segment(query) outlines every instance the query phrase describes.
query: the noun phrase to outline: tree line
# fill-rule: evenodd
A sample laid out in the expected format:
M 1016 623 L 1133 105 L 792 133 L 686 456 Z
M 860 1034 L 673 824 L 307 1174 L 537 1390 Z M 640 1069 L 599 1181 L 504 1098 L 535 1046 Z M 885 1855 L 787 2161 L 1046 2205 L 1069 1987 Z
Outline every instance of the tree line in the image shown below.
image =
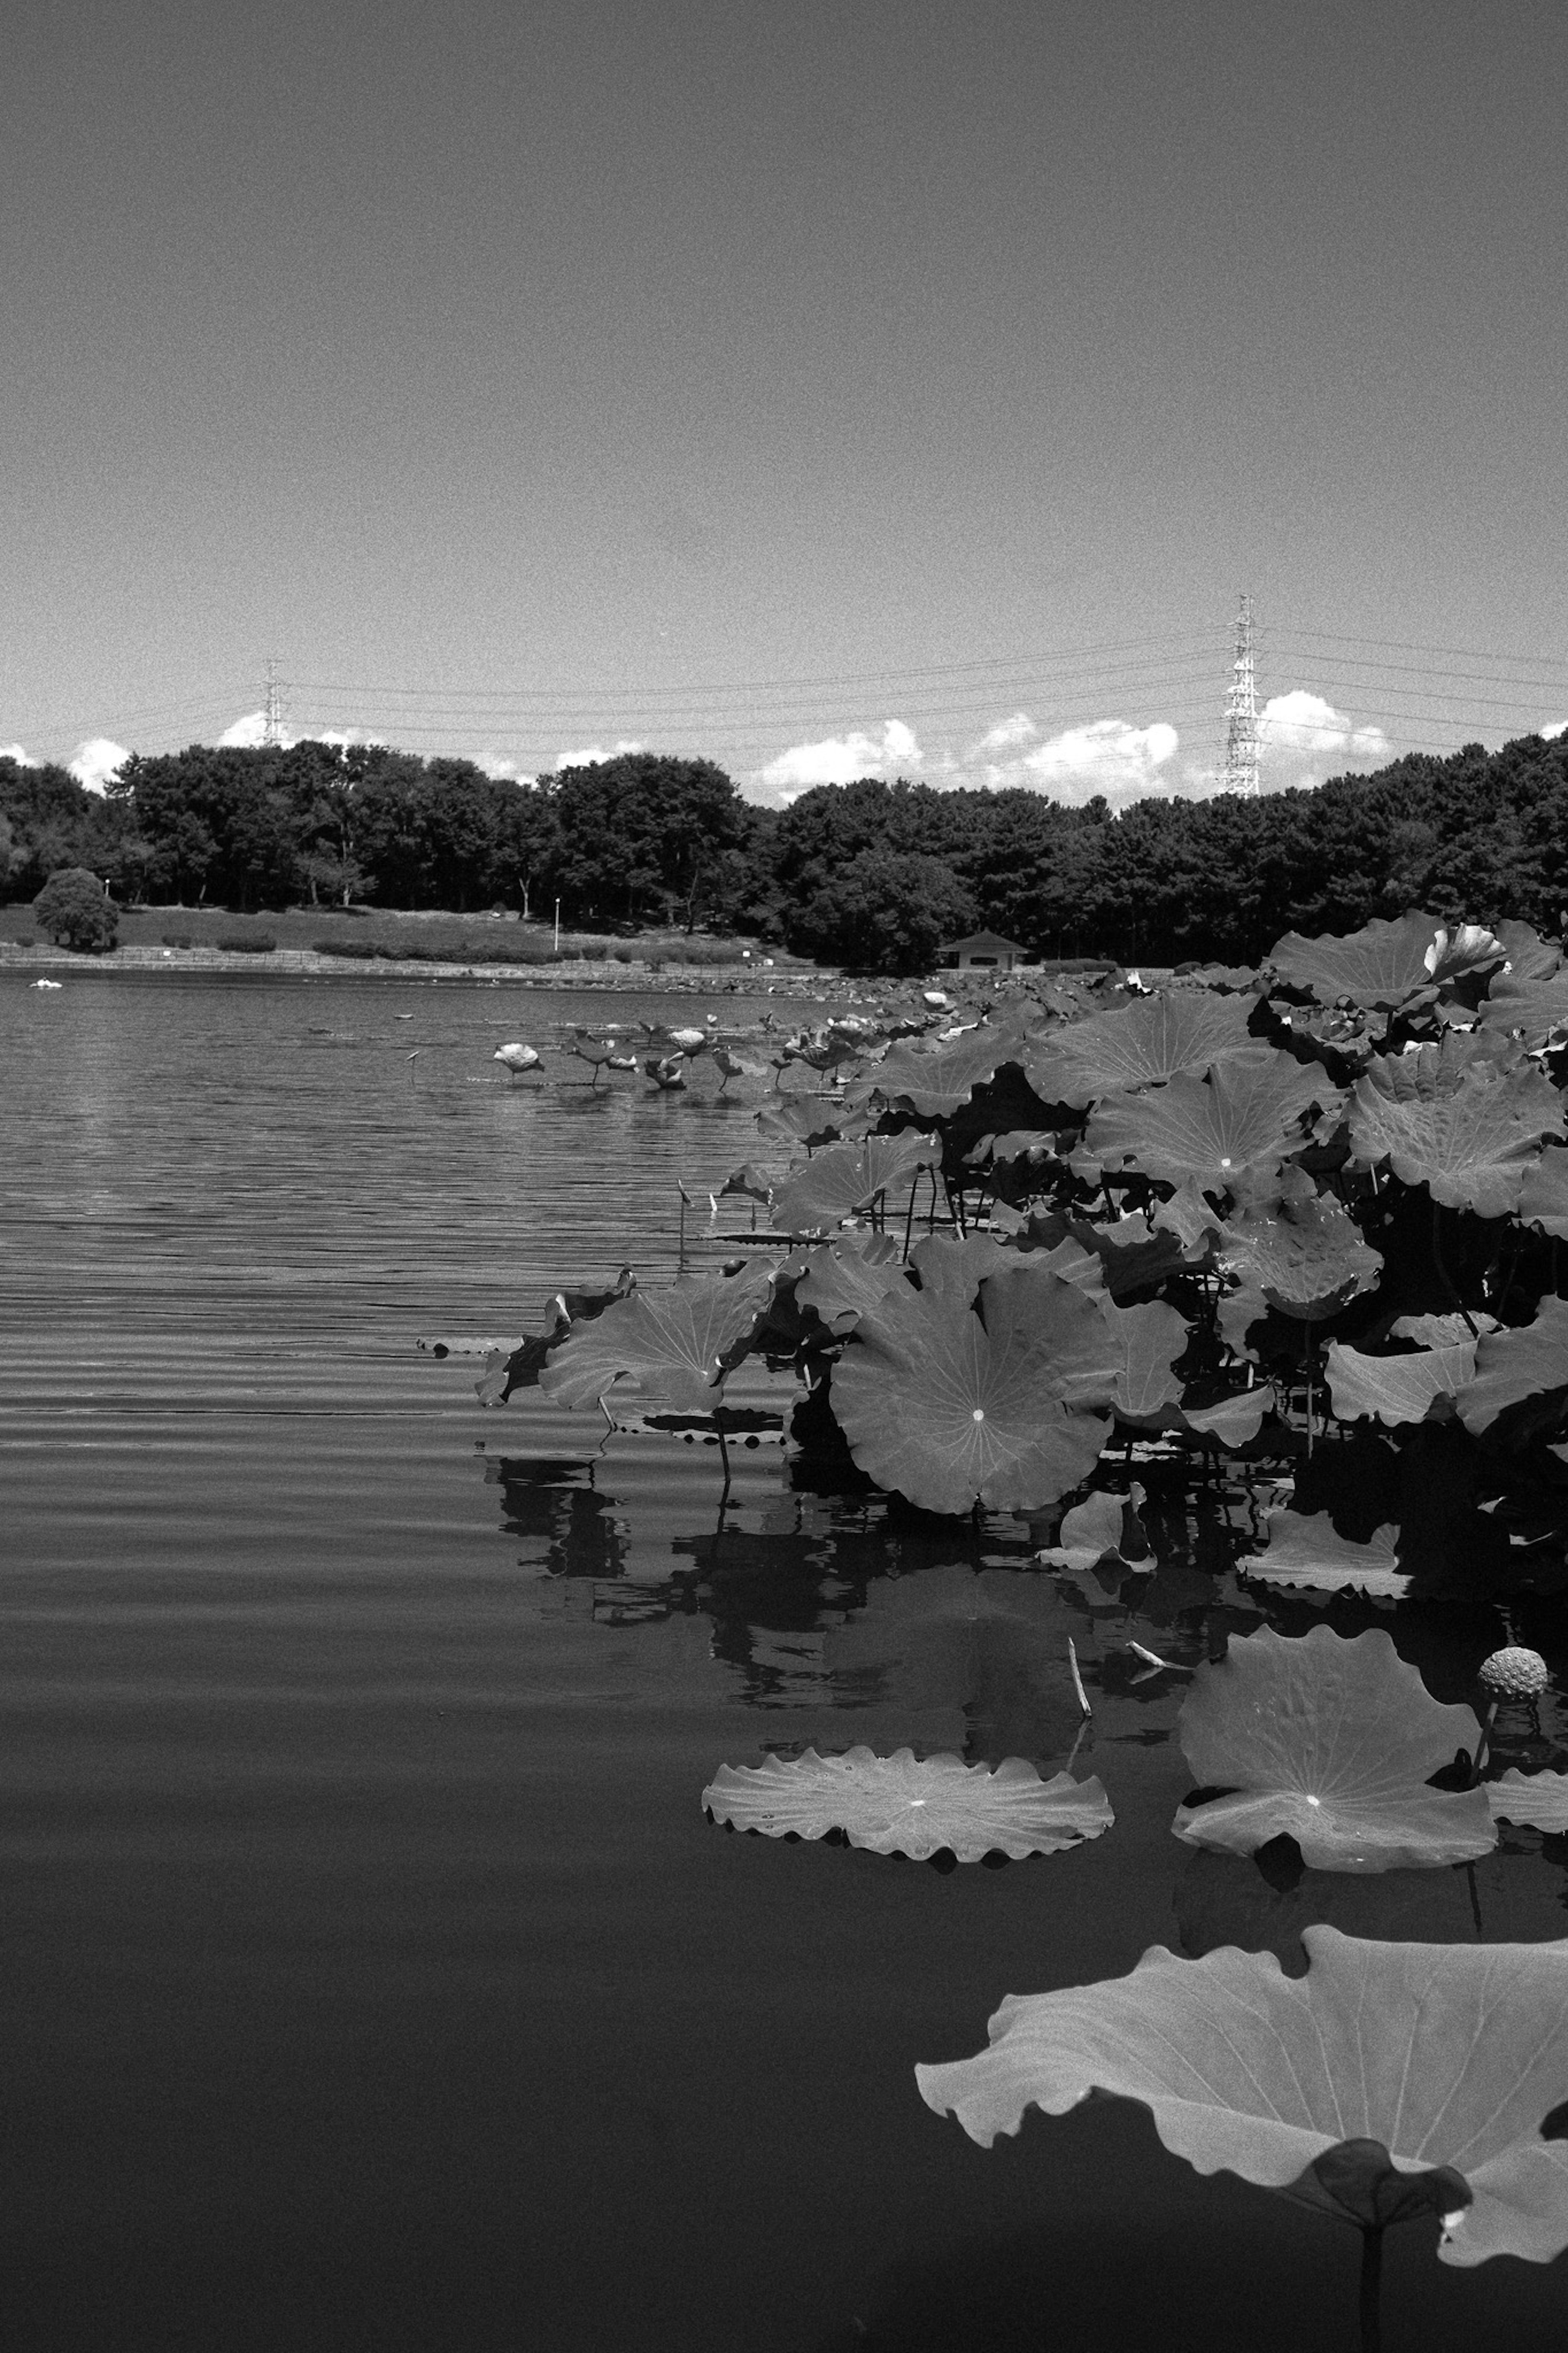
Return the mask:
M 1490 753 L 1475 744 L 1447 757 L 1413 754 L 1372 775 L 1254 799 L 1141 800 L 1117 818 L 1101 800 L 1071 809 L 1026 790 L 952 790 L 870 779 L 809 789 L 784 811 L 756 808 L 710 761 L 642 752 L 567 769 L 529 784 L 492 778 L 468 761 L 306 741 L 287 748 L 191 747 L 175 754 L 132 755 L 102 797 L 87 792 L 64 768 L 0 759 L 0 869 L 10 899 L 30 899 L 60 867 L 87 867 L 124 903 L 207 904 L 250 912 L 308 902 L 468 912 L 502 905 L 587 929 L 631 932 L 652 924 L 740 933 L 827 960 L 888 972 L 929 967 L 942 941 L 984 923 L 1045 957 L 1103 955 L 1123 962 L 1254 961 L 1286 930 L 1344 932 L 1409 905 L 1485 922 L 1510 915 L 1556 933 L 1568 905 L 1568 739 L 1529 736 Z

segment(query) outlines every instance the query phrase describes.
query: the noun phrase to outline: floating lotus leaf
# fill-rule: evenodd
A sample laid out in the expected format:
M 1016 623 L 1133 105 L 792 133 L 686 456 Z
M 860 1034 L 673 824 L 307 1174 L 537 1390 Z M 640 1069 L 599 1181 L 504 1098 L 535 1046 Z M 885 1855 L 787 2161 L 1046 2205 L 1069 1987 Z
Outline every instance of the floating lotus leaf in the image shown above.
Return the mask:
M 1521 1189 L 1518 1209 L 1520 1218 L 1556 1238 L 1568 1238 L 1568 1150 L 1549 1146 L 1527 1167 Z
M 942 1290 L 892 1293 L 864 1315 L 832 1377 L 832 1408 L 858 1466 L 880 1486 L 898 1491 L 923 1508 L 946 1513 L 968 1511 L 976 1501 L 999 1509 L 1043 1510 L 1087 1477 L 1110 1433 L 1110 1422 L 1083 1407 L 1108 1404 L 1126 1355 L 1092 1295 L 1025 1258 L 981 1283 L 977 1312 Z
M 1526 1776 L 1515 1767 L 1484 1785 L 1495 1820 L 1531 1826 L 1551 1834 L 1568 1832 L 1568 1773 L 1544 1771 Z
M 1100 1835 L 1113 1823 L 1113 1812 L 1098 1777 L 1080 1783 L 1063 1771 L 1046 1782 L 1033 1766 L 1018 1757 L 1005 1759 L 993 1770 L 945 1753 L 920 1761 L 908 1747 L 887 1758 L 859 1746 L 840 1756 L 824 1757 L 810 1748 L 795 1761 L 772 1757 L 754 1769 L 721 1766 L 701 1799 L 713 1820 L 768 1836 L 815 1839 L 841 1831 L 852 1845 L 921 1860 L 949 1849 L 961 1862 L 975 1861 L 998 1851 L 1016 1860 L 1033 1853 L 1053 1853 Z
M 1479 1725 L 1471 1709 L 1432 1700 L 1417 1671 L 1400 1661 L 1389 1635 L 1374 1629 L 1347 1641 L 1321 1625 L 1300 1639 L 1284 1639 L 1268 1629 L 1231 1643 L 1222 1662 L 1198 1669 L 1178 1721 L 1178 1736 L 1199 1785 L 1230 1793 L 1179 1809 L 1172 1828 L 1187 1843 L 1247 1854 L 1281 1833 L 1294 1837 L 1309 1867 L 1362 1873 L 1453 1863 L 1484 1853 L 1495 1844 L 1495 1829 L 1483 1790 L 1450 1792 L 1426 1787 L 1427 1778 L 1479 1742 Z
M 1474 1380 L 1477 1341 L 1468 1339 L 1451 1345 L 1398 1356 L 1375 1356 L 1331 1341 L 1327 1353 L 1327 1374 L 1333 1412 L 1342 1420 L 1374 1419 L 1392 1428 L 1411 1425 L 1431 1419 L 1452 1419 L 1458 1396 Z
M 1025 1060 L 1026 1076 L 1041 1102 L 1084 1107 L 1107 1094 L 1163 1082 L 1184 1071 L 1197 1075 L 1230 1053 L 1257 1044 L 1247 1031 L 1252 1005 L 1239 997 L 1161 992 L 1119 1011 L 1096 1016 L 1033 1041 Z
M 1550 1295 L 1542 1299 L 1538 1314 L 1529 1326 L 1484 1333 L 1477 1345 L 1475 1378 L 1458 1400 L 1459 1418 L 1475 1435 L 1489 1430 L 1507 1408 L 1568 1388 L 1568 1302 Z
M 1503 2253 L 1546 2263 L 1568 2244 L 1568 2144 L 1541 2137 L 1541 2126 L 1568 2094 L 1568 1943 L 1477 1946 L 1363 1941 L 1319 1925 L 1304 1930 L 1308 1974 L 1289 1978 L 1274 1955 L 1224 1947 L 1187 1962 L 1155 1946 L 1126 1978 L 1005 2001 L 989 2023 L 990 2048 L 965 2062 L 916 2068 L 921 2094 L 937 2113 L 952 2113 L 981 2146 L 1017 2130 L 1029 2105 L 1060 2116 L 1096 2091 L 1147 2106 L 1163 2145 L 1205 2176 L 1224 2169 L 1363 2222 L 1394 2219 L 1409 2203 L 1442 2213 L 1441 2260 L 1468 2268 Z
M 1189 1177 L 1204 1189 L 1226 1188 L 1248 1169 L 1275 1169 L 1305 1142 L 1300 1127 L 1300 1115 L 1313 1103 L 1337 1103 L 1340 1097 L 1321 1071 L 1308 1071 L 1282 1051 L 1255 1047 L 1229 1055 L 1203 1080 L 1182 1074 L 1146 1094 L 1116 1096 L 1102 1103 L 1091 1115 L 1076 1165 L 1093 1171 L 1134 1167 L 1142 1174 L 1178 1185 Z
M 1328 934 L 1310 940 L 1292 932 L 1277 943 L 1267 960 L 1283 983 L 1307 991 L 1322 1005 L 1344 998 L 1367 1008 L 1393 1008 L 1423 987 L 1500 959 L 1503 951 L 1491 934 L 1466 926 L 1452 938 L 1429 916 L 1411 912 L 1394 921 L 1374 921 L 1344 938 Z
M 1237 1567 L 1249 1577 L 1275 1586 L 1301 1588 L 1319 1592 L 1359 1591 L 1378 1599 L 1401 1599 L 1408 1593 L 1411 1578 L 1397 1567 L 1397 1527 L 1390 1524 L 1377 1529 L 1369 1543 L 1360 1545 L 1337 1534 L 1330 1514 L 1300 1514 L 1284 1507 L 1268 1514 L 1267 1550 L 1239 1558 Z
M 1140 1514 L 1144 1492 L 1135 1484 L 1126 1496 L 1099 1491 L 1063 1515 L 1057 1546 L 1040 1548 L 1034 1556 L 1044 1564 L 1074 1571 L 1091 1571 L 1102 1563 L 1152 1569 L 1156 1565 Z
M 877 1093 L 886 1101 L 903 1100 L 921 1117 L 951 1113 L 968 1103 L 975 1088 L 989 1082 L 1006 1062 L 1021 1060 L 1025 1051 L 1024 1031 L 1011 1022 L 984 1023 L 946 1042 L 934 1044 L 903 1041 L 890 1047 L 871 1076 Z
M 899 1245 L 886 1235 L 868 1233 L 819 1245 L 805 1255 L 795 1293 L 799 1303 L 813 1309 L 830 1331 L 839 1335 L 851 1330 L 861 1315 L 890 1291 L 908 1286 Z
M 1499 1071 L 1484 1061 L 1457 1062 L 1439 1047 L 1424 1046 L 1414 1055 L 1384 1058 L 1372 1065 L 1357 1082 L 1351 1099 L 1350 1124 L 1353 1164 L 1369 1168 L 1386 1159 L 1404 1183 L 1426 1185 L 1436 1201 L 1489 1217 L 1500 1217 L 1518 1209 L 1522 1182 L 1545 1137 L 1563 1133 L 1563 1100 L 1543 1075 L 1522 1070 Z
M 820 1151 L 792 1175 L 774 1195 L 773 1216 L 776 1229 L 799 1234 L 826 1232 L 868 1208 L 881 1193 L 940 1160 L 940 1147 L 929 1137 L 908 1132 L 892 1136 L 868 1136 L 858 1144 L 838 1143 Z
M 541 1372 L 540 1386 L 564 1407 L 595 1404 L 621 1377 L 628 1378 L 637 1389 L 679 1411 L 708 1412 L 720 1401 L 725 1361 L 750 1332 L 768 1301 L 774 1270 L 770 1261 L 757 1261 L 731 1278 L 684 1273 L 667 1291 L 634 1291 L 581 1329 L 574 1328 Z
M 1304 1169 L 1286 1168 L 1272 1198 L 1242 1208 L 1222 1229 L 1217 1252 L 1218 1265 L 1283 1313 L 1301 1321 L 1324 1320 L 1375 1284 L 1382 1271 L 1382 1256 L 1363 1241 L 1355 1224 L 1332 1194 L 1321 1194 Z

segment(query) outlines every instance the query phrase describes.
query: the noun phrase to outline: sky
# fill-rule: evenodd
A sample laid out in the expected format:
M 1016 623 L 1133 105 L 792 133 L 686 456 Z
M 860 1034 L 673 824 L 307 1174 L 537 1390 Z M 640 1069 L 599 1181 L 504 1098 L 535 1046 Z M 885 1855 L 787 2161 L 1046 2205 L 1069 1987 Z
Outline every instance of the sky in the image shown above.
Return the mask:
M 1303 0 L 1289 8 L 1196 0 L 1162 8 L 1098 0 L 53 0 L 11 31 L 1 89 L 0 747 L 100 779 L 121 752 L 257 736 L 268 658 L 290 734 L 365 734 L 522 776 L 629 745 L 711 756 L 761 802 L 859 774 L 1034 788 L 1068 801 L 1214 789 L 1238 595 L 1254 600 L 1266 784 L 1276 786 L 1568 722 L 1568 174 L 1561 166 L 1568 14 L 1553 0 Z

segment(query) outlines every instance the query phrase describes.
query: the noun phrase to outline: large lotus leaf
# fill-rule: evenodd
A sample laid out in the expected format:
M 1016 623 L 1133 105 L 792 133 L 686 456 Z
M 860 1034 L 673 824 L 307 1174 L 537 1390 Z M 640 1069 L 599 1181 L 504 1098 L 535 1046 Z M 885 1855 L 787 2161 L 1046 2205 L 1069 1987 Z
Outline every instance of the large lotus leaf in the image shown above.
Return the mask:
M 1568 1239 L 1568 1150 L 1549 1146 L 1526 1169 L 1518 1204 L 1521 1219 L 1542 1228 L 1548 1235 Z
M 1451 1792 L 1427 1788 L 1427 1777 L 1478 1744 L 1479 1725 L 1471 1709 L 1432 1700 L 1416 1670 L 1400 1662 L 1389 1635 L 1373 1629 L 1348 1641 L 1322 1625 L 1296 1640 L 1266 1630 L 1231 1643 L 1223 1661 L 1198 1669 L 1178 1720 L 1178 1736 L 1199 1785 L 1230 1793 L 1179 1808 L 1172 1828 L 1187 1843 L 1248 1854 L 1281 1833 L 1294 1837 L 1309 1867 L 1362 1873 L 1453 1863 L 1487 1852 L 1495 1844 L 1495 1827 L 1482 1789 Z
M 963 1237 L 934 1234 L 922 1238 L 911 1250 L 910 1260 L 923 1291 L 942 1293 L 967 1304 L 973 1300 L 981 1281 L 1003 1266 L 1016 1262 L 1015 1255 L 988 1235 L 973 1234 Z
M 841 1335 L 851 1329 L 863 1314 L 889 1292 L 908 1285 L 899 1246 L 889 1236 L 868 1233 L 820 1245 L 806 1253 L 795 1291 L 796 1300 L 813 1309 L 830 1331 Z
M 858 1466 L 879 1484 L 937 1513 L 967 1512 L 976 1501 L 998 1509 L 1043 1510 L 1089 1475 L 1110 1432 L 1110 1422 L 1079 1406 L 1109 1399 L 1125 1355 L 1092 1295 L 1022 1258 L 1016 1266 L 990 1277 L 980 1287 L 981 1314 L 940 1290 L 889 1295 L 863 1317 L 832 1379 L 831 1404 Z
M 1488 934 L 1489 949 L 1468 955 L 1444 934 L 1433 917 L 1409 912 L 1395 921 L 1373 921 L 1349 936 L 1324 935 L 1311 940 L 1292 932 L 1277 943 L 1268 960 L 1283 983 L 1307 991 L 1324 1006 L 1343 998 L 1368 1008 L 1392 1008 L 1437 977 L 1451 978 L 1463 969 L 1500 959 L 1502 951 Z
M 564 1407 L 593 1405 L 623 1376 L 640 1390 L 677 1411 L 708 1412 L 720 1401 L 724 1361 L 750 1331 L 768 1301 L 774 1270 L 765 1260 L 730 1278 L 685 1273 L 667 1291 L 635 1291 L 583 1328 L 574 1328 L 541 1372 L 540 1386 Z
M 1492 927 L 1508 957 L 1503 975 L 1511 982 L 1529 982 L 1551 977 L 1563 965 L 1563 955 L 1559 944 L 1542 939 L 1531 926 L 1517 919 L 1504 919 Z M 1500 983 L 1494 979 L 1491 986 L 1494 990 Z
M 950 1113 L 968 1103 L 975 1088 L 990 1081 L 1005 1063 L 1022 1060 L 1025 1050 L 1024 1031 L 1013 1022 L 984 1023 L 948 1041 L 935 1045 L 904 1040 L 889 1048 L 871 1077 L 877 1092 L 887 1101 L 903 1100 L 922 1118 Z
M 1410 1426 L 1429 1419 L 1452 1419 L 1455 1400 L 1473 1380 L 1476 1364 L 1476 1340 L 1468 1339 L 1455 1344 L 1398 1356 L 1375 1356 L 1331 1341 L 1327 1353 L 1327 1374 L 1333 1412 L 1342 1421 L 1373 1418 L 1390 1427 Z
M 1392 1524 L 1377 1528 L 1368 1543 L 1356 1543 L 1337 1534 L 1330 1514 L 1299 1514 L 1287 1507 L 1268 1514 L 1267 1550 L 1241 1557 L 1237 1565 L 1241 1573 L 1262 1583 L 1324 1593 L 1357 1591 L 1375 1599 L 1401 1599 L 1407 1594 L 1412 1579 L 1397 1567 L 1398 1528 Z
M 1168 1198 L 1156 1202 L 1150 1217 L 1153 1229 L 1173 1232 L 1181 1242 L 1189 1262 L 1198 1262 L 1208 1257 L 1217 1241 L 1223 1222 L 1217 1211 L 1209 1204 L 1198 1182 L 1189 1176 L 1181 1182 Z
M 1499 1778 L 1484 1784 L 1494 1818 L 1500 1820 L 1532 1826 L 1552 1835 L 1568 1831 L 1568 1773 L 1547 1771 L 1526 1775 L 1512 1767 Z
M 1342 2168 L 1368 2186 L 1370 2142 L 1405 2179 L 1452 2169 L 1469 2197 L 1443 2200 L 1442 2261 L 1466 2268 L 1504 2253 L 1545 2263 L 1568 2244 L 1568 2143 L 1541 2138 L 1541 2126 L 1568 2094 L 1568 1943 L 1479 1946 L 1363 1941 L 1316 1925 L 1301 1936 L 1310 1964 L 1304 1978 L 1287 1978 L 1276 1956 L 1224 1947 L 1191 1962 L 1155 1946 L 1126 1978 L 1006 2000 L 989 2022 L 989 2049 L 966 2061 L 916 2069 L 921 2094 L 938 2113 L 952 2112 L 982 2146 L 1017 2130 L 1029 2105 L 1060 2116 L 1096 2091 L 1146 2105 L 1163 2145 L 1205 2176 L 1226 2168 L 1259 2186 L 1293 2190 L 1363 2221 L 1354 2204 L 1331 2194 Z
M 1265 1418 L 1279 1403 L 1271 1384 L 1260 1383 L 1254 1388 L 1204 1404 L 1187 1400 L 1165 1407 L 1152 1423 L 1142 1426 L 1164 1430 L 1190 1441 L 1236 1449 L 1249 1443 L 1257 1435 Z
M 1568 1302 L 1550 1295 L 1542 1299 L 1538 1315 L 1529 1326 L 1483 1333 L 1476 1347 L 1476 1377 L 1458 1401 L 1459 1418 L 1475 1435 L 1488 1430 L 1507 1408 L 1568 1388 Z
M 1041 1102 L 1083 1107 L 1109 1093 L 1161 1083 L 1184 1071 L 1199 1075 L 1215 1061 L 1256 1043 L 1247 1029 L 1252 1006 L 1241 997 L 1161 992 L 1126 1008 L 1051 1032 L 1031 1044 L 1025 1064 L 1026 1074 Z
M 828 1145 L 795 1172 L 774 1195 L 773 1222 L 779 1230 L 800 1234 L 827 1232 L 871 1205 L 889 1186 L 897 1185 L 940 1159 L 940 1147 L 928 1137 L 907 1131 L 892 1136 L 869 1136 L 858 1144 L 846 1142 Z
M 1020 1223 L 1030 1242 L 1070 1242 L 1100 1262 L 1108 1293 L 1118 1302 L 1140 1289 L 1151 1289 L 1178 1270 L 1194 1264 L 1207 1254 L 1203 1248 L 1191 1252 L 1173 1229 L 1165 1229 L 1138 1211 L 1097 1225 L 1085 1217 L 1052 1212 L 1037 1213 Z
M 1320 1194 L 1305 1170 L 1287 1168 L 1273 1198 L 1246 1207 L 1223 1227 L 1217 1252 L 1218 1265 L 1283 1313 L 1303 1322 L 1325 1319 L 1375 1284 L 1382 1271 L 1382 1256 L 1363 1241 L 1355 1224 L 1332 1194 Z
M 1305 1142 L 1298 1123 L 1311 1103 L 1337 1103 L 1340 1097 L 1321 1071 L 1307 1071 L 1289 1055 L 1266 1047 L 1237 1051 L 1215 1066 L 1205 1080 L 1181 1074 L 1150 1093 L 1110 1097 L 1092 1113 L 1076 1164 L 1094 1171 L 1134 1167 L 1142 1174 L 1178 1185 L 1189 1177 L 1206 1189 L 1228 1187 L 1247 1169 L 1275 1168 Z
M 998 1851 L 1016 1860 L 1032 1853 L 1053 1853 L 1102 1833 L 1115 1820 L 1098 1777 L 1079 1784 L 1064 1770 L 1045 1782 L 1033 1766 L 1018 1757 L 1005 1759 L 993 1770 L 944 1753 L 921 1762 L 908 1747 L 887 1758 L 859 1746 L 838 1757 L 821 1757 L 812 1748 L 794 1761 L 771 1757 L 754 1769 L 721 1766 L 701 1799 L 713 1820 L 773 1837 L 818 1838 L 841 1831 L 852 1845 L 921 1860 L 949 1849 L 961 1862 L 975 1861 Z
M 1426 1184 L 1435 1200 L 1488 1217 L 1504 1216 L 1519 1208 L 1521 1183 L 1544 1137 L 1563 1133 L 1563 1102 L 1550 1082 L 1532 1070 L 1499 1071 L 1481 1060 L 1462 1067 L 1445 1060 L 1441 1049 L 1423 1046 L 1415 1055 L 1383 1058 L 1361 1076 L 1352 1094 L 1350 1118 L 1352 1161 L 1363 1168 L 1385 1160 L 1406 1184 Z

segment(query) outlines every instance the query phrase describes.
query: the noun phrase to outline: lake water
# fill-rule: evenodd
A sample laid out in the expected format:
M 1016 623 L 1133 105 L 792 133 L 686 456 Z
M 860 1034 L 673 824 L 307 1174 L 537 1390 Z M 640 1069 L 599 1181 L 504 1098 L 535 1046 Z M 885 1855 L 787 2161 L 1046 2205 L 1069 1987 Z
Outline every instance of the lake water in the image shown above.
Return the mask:
M 564 1280 L 674 1272 L 680 1176 L 698 1198 L 756 1145 L 742 1104 L 508 1078 L 492 1050 L 575 1018 L 677 1018 L 701 1002 L 424 985 L 74 977 L 58 995 L 0 977 L 4 1791 L 0 1827 L 5 2347 L 131 2353 L 998 2353 L 1055 2346 L 1313 2348 L 1352 2341 L 1354 2234 L 1163 2154 L 1142 2112 L 1098 2103 L 983 2152 L 919 2100 L 913 2063 L 970 2053 L 1001 1996 L 1124 1972 L 1148 1945 L 1289 1944 L 1315 1915 L 1361 1933 L 1468 1938 L 1475 1915 L 1464 1872 L 1307 1883 L 1293 1896 L 1168 1834 L 1190 1776 L 1172 1736 L 1181 1685 L 1128 1672 L 1129 1635 L 1189 1662 L 1257 1615 L 1224 1571 L 1244 1497 L 1153 1498 L 1159 1572 L 1125 1596 L 1028 1569 L 1029 1530 L 1009 1518 L 973 1530 L 813 1488 L 777 1442 L 739 1450 L 727 1501 L 713 1449 L 526 1401 L 482 1411 L 473 1361 L 419 1353 L 418 1338 L 519 1333 Z M 1075 1769 L 1100 1773 L 1119 1815 L 1105 1839 L 1048 1861 L 952 1871 L 715 1830 L 699 1799 L 718 1764 L 860 1741 L 1064 1763 L 1079 1723 L 1065 1659 L 1075 1637 L 1097 1714 Z M 1385 2297 L 1390 2351 L 1562 2341 L 1562 2266 L 1444 2270 L 1419 2226 L 1390 2235 Z M 1515 1832 L 1474 1874 L 1488 1938 L 1568 1932 L 1563 1843 Z M 1456 1629 L 1416 1615 L 1395 1630 L 1440 1690 Z M 687 1237 L 700 1263 L 723 1254 L 703 1213 Z

